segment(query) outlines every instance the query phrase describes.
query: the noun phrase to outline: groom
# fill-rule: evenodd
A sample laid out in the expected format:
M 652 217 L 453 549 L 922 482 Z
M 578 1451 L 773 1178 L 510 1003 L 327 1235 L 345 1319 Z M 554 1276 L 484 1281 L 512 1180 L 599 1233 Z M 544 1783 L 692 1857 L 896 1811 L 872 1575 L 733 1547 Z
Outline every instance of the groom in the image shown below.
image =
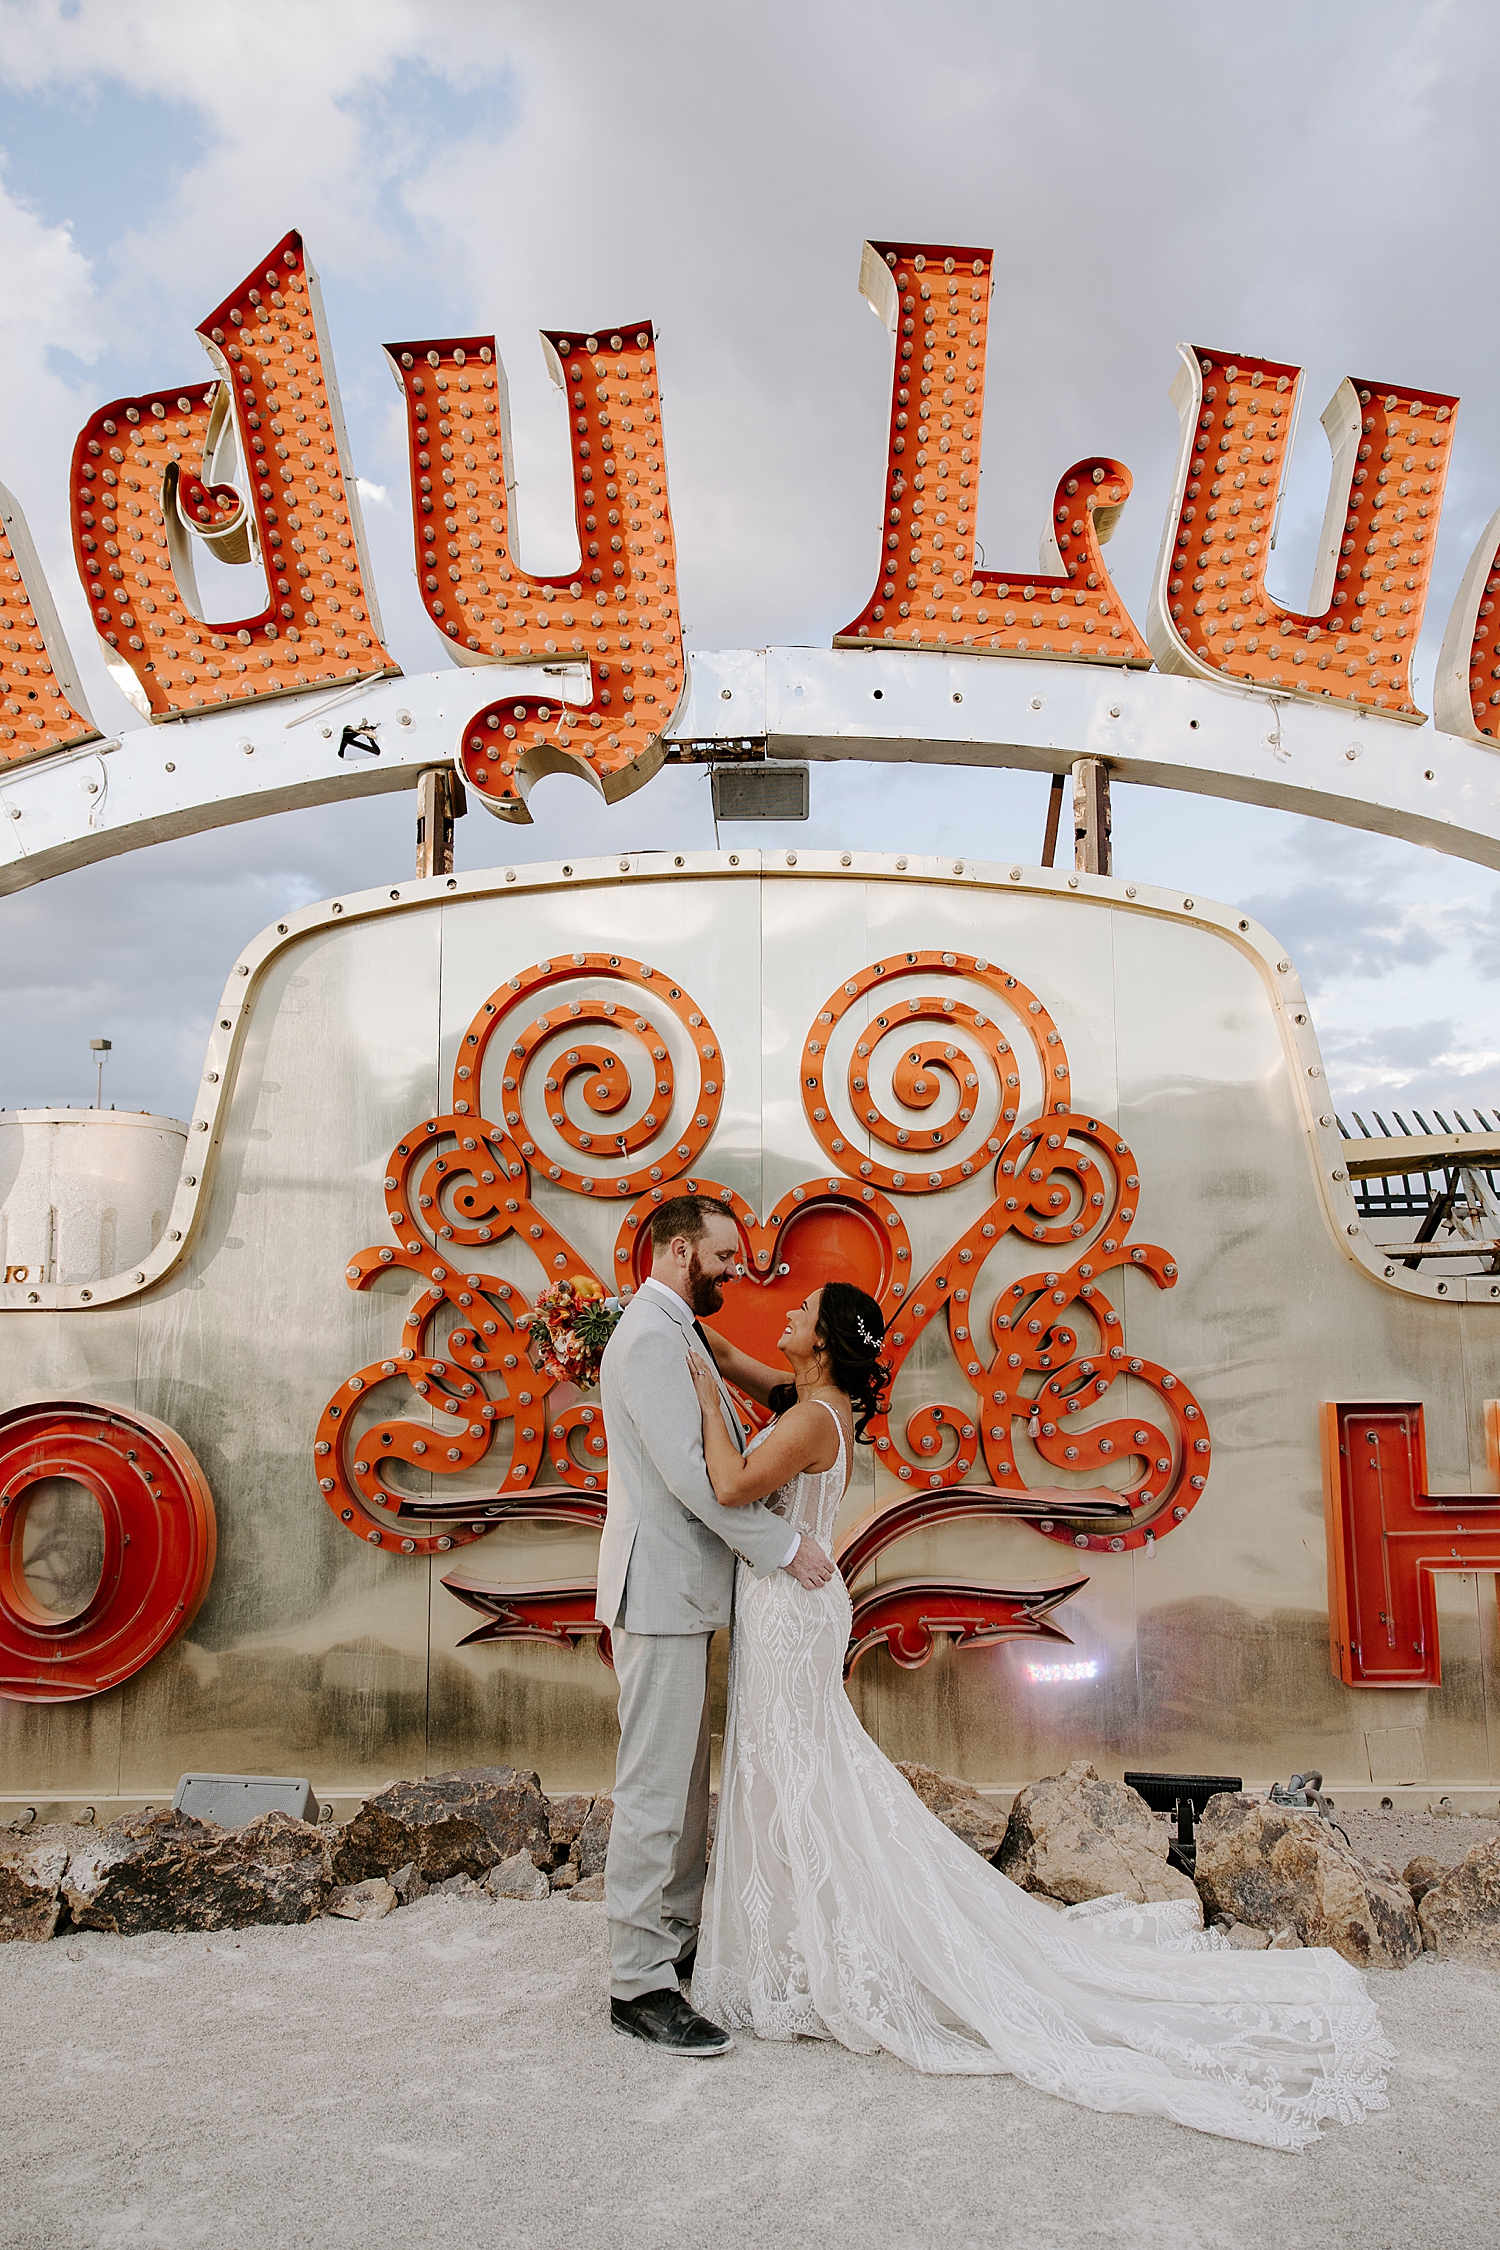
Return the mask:
M 612 1959 L 611 2014 L 614 2028 L 679 2054 L 703 2058 L 728 2052 L 729 2036 L 694 2011 L 678 1989 L 695 1956 L 706 1870 L 709 1763 L 708 1657 L 712 1632 L 731 1622 L 735 1553 L 759 1576 L 784 1568 L 808 1589 L 827 1583 L 833 1567 L 822 1549 L 760 1503 L 730 1509 L 717 1503 L 704 1463 L 701 1413 L 688 1367 L 688 1352 L 700 1348 L 713 1360 L 696 1316 L 717 1313 L 740 1251 L 737 1227 L 718 1204 L 692 1194 L 665 1201 L 652 1219 L 653 1270 L 627 1307 L 602 1357 L 601 1390 L 609 1457 L 608 1511 L 600 1548 L 598 1617 L 611 1633 L 619 1691 L 620 1740 L 605 1881 Z M 743 1450 L 739 1420 L 721 1383 L 724 1423 Z

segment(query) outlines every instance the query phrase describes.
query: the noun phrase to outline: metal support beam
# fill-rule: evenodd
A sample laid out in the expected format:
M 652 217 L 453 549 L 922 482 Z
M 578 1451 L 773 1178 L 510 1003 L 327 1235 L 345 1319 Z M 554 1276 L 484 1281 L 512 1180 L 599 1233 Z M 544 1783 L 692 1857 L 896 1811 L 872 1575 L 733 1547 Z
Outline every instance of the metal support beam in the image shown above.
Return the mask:
M 1078 872 L 1109 876 L 1112 870 L 1110 785 L 1108 769 L 1102 760 L 1084 757 L 1072 765 L 1075 844 L 1075 865 Z
M 1111 780 L 1255 804 L 1396 838 L 1500 871 L 1500 750 L 1337 701 L 1273 698 L 1237 685 L 1078 663 L 870 648 L 727 650 L 694 653 L 667 746 L 716 763 L 737 757 L 958 765 L 1056 775 L 1082 757 L 1104 760 Z M 392 679 L 168 722 L 0 770 L 0 894 L 135 847 L 336 798 L 414 786 L 417 774 L 461 749 L 473 715 L 505 693 L 535 694 L 540 676 L 559 702 L 585 703 L 591 691 L 588 666 L 492 666 Z M 379 755 L 340 760 L 337 746 L 350 725 Z M 580 760 L 579 779 L 597 792 L 597 780 Z
M 418 879 L 452 873 L 454 864 L 454 822 L 467 812 L 466 792 L 453 766 L 426 768 L 417 779 L 416 859 L 415 872 Z
M 1057 773 L 1052 776 L 1047 810 L 1040 864 L 1048 869 L 1054 866 L 1067 774 Z

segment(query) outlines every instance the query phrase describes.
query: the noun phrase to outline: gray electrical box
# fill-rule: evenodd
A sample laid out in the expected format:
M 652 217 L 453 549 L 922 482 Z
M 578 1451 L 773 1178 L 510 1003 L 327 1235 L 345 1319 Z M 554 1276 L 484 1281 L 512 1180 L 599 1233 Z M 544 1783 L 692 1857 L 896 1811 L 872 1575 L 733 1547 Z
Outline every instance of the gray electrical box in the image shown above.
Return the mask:
M 715 766 L 710 770 L 714 819 L 720 822 L 780 822 L 803 821 L 809 818 L 809 769 L 805 763 L 777 762 Z
M 316 1822 L 318 1815 L 317 1799 L 307 1779 L 296 1778 L 200 1773 L 182 1774 L 172 1801 L 172 1809 L 229 1828 L 239 1828 L 269 1810 L 282 1811 L 305 1821 Z

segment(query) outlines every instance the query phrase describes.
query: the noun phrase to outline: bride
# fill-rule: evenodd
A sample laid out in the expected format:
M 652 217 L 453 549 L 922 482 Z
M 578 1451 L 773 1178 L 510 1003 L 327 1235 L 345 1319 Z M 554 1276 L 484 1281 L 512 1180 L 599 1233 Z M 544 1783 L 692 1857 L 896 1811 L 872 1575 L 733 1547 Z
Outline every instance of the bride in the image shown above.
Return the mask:
M 1157 2114 L 1223 2136 L 1291 2150 L 1318 2138 L 1322 2118 L 1351 2122 L 1386 2104 L 1383 2067 L 1391 2054 L 1360 1974 L 1332 1950 L 1237 1952 L 1195 1926 L 1191 1900 L 1139 1907 L 1117 1897 L 1058 1912 L 1020 1890 L 941 1825 L 861 1727 L 842 1684 L 852 1605 L 841 1576 L 810 1592 L 781 1572 L 758 1578 L 738 1565 L 722 1787 L 708 1906 L 697 1955 L 692 2004 L 722 2025 L 768 2038 L 825 2037 L 863 2054 L 885 2050 L 926 2073 L 1007 2073 L 1094 2110 Z M 851 1457 L 890 1380 L 879 1359 L 885 1324 L 873 1299 L 846 1282 L 828 1282 L 789 1315 L 780 1345 L 794 1384 L 712 1334 L 712 1351 L 725 1378 L 778 1413 L 742 1457 L 725 1427 L 712 1369 L 690 1352 L 710 1478 L 721 1504 L 768 1503 L 830 1552 Z

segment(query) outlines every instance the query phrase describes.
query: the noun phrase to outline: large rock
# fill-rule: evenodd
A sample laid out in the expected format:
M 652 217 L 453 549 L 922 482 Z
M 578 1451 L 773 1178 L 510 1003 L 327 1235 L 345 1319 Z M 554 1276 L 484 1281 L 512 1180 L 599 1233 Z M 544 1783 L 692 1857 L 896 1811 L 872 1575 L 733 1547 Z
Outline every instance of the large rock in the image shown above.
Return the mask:
M 264 1924 L 302 1924 L 321 1914 L 330 1886 L 329 1853 L 319 1829 L 276 1811 L 233 1831 L 168 1810 L 121 1818 L 71 1857 L 63 1886 L 75 1924 L 126 1936 L 149 1931 L 210 1931 Z
M 1448 1871 L 1447 1866 L 1429 1855 L 1419 1855 L 1409 1860 L 1402 1873 L 1402 1881 L 1418 1907 L 1426 1893 L 1442 1880 Z
M 1072 1904 L 1116 1894 L 1140 1903 L 1198 1895 L 1191 1880 L 1167 1863 L 1168 1833 L 1135 1790 L 1100 1779 L 1092 1765 L 1082 1760 L 1069 1765 L 1061 1776 L 1037 1780 L 1017 1795 L 996 1865 L 1021 1887 Z
M 549 1828 L 555 1864 L 560 1865 L 570 1859 L 578 1836 L 588 1818 L 594 1799 L 589 1793 L 571 1793 L 549 1798 Z
M 992 1860 L 1002 1844 L 1007 1830 L 1007 1816 L 980 1795 L 971 1784 L 926 1765 L 901 1762 L 897 1767 L 927 1808 L 967 1845 L 986 1860 Z
M 1285 1808 L 1242 1794 L 1220 1793 L 1209 1800 L 1197 1832 L 1196 1881 L 1208 1918 L 1223 1916 L 1272 1933 L 1290 1925 L 1302 1945 L 1333 1948 L 1359 1968 L 1401 1968 L 1421 1952 L 1421 1936 L 1411 1897 L 1403 1884 L 1359 1859 L 1316 1812 Z
M 328 1901 L 326 1911 L 330 1916 L 358 1921 L 379 1920 L 395 1910 L 400 1902 L 394 1886 L 385 1878 L 375 1877 L 358 1883 L 335 1888 Z
M 614 1807 L 612 1796 L 601 1796 L 595 1799 L 587 1819 L 579 1832 L 571 1855 L 577 1867 L 579 1882 L 586 1882 L 596 1875 L 603 1876 Z
M 43 1833 L 25 1842 L 8 1838 L 0 1842 L 0 1942 L 45 1941 L 53 1935 L 63 1908 L 63 1883 L 69 1860 L 68 1846 L 60 1838 Z
M 522 1851 L 491 1869 L 485 1877 L 483 1888 L 491 1897 L 536 1901 L 550 1897 L 552 1884 L 548 1874 L 538 1868 L 529 1853 Z
M 1424 1946 L 1440 1958 L 1473 1961 L 1500 1969 L 1500 1839 L 1497 1835 L 1474 1846 L 1461 1861 L 1424 1892 L 1418 1910 Z
M 334 1851 L 334 1879 L 341 1884 L 355 1883 L 413 1865 L 424 1882 L 434 1885 L 457 1873 L 480 1878 L 493 1866 L 526 1850 L 541 1868 L 551 1867 L 554 1855 L 548 1804 L 535 1774 L 501 1767 L 470 1769 L 394 1784 L 364 1804 L 343 1831 Z

